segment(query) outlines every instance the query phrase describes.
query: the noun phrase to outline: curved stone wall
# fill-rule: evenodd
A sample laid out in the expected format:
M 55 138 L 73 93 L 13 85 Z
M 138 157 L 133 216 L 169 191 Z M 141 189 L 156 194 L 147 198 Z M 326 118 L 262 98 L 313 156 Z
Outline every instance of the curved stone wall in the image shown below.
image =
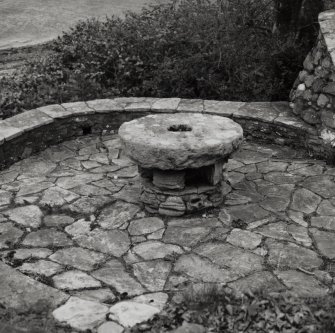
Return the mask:
M 87 134 L 92 134 L 106 135 L 110 133 L 115 133 L 123 122 L 152 113 L 171 112 L 200 112 L 218 115 L 231 118 L 243 126 L 245 138 L 262 141 L 283 144 L 305 149 L 312 154 L 322 155 L 322 141 L 318 138 L 316 129 L 309 125 L 298 117 L 293 115 L 288 102 L 275 102 L 249 103 L 206 100 L 193 100 L 174 98 L 159 99 L 142 97 L 144 98 L 120 98 L 51 105 L 28 111 L 7 119 L 0 122 L 0 169 L 4 169 L 16 161 L 27 157 L 50 146 L 75 137 Z

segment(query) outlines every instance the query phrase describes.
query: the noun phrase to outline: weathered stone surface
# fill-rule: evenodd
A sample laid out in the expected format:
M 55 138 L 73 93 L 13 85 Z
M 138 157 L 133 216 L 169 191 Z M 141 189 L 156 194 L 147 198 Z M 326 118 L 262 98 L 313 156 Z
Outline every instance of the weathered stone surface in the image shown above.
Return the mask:
M 24 275 L 15 269 L 12 268 L 0 261 L 0 302 L 4 307 L 17 310 L 19 312 L 30 312 L 40 308 L 42 301 L 45 302 L 45 306 L 50 306 L 51 310 L 67 300 L 68 296 L 62 292 L 38 282 L 35 280 Z
M 195 245 L 200 242 L 200 240 L 207 236 L 210 233 L 211 229 L 207 227 L 191 227 L 187 228 L 177 227 L 168 227 L 164 234 L 163 241 L 167 243 L 177 244 L 178 245 L 191 247 Z
M 11 247 L 17 243 L 23 235 L 23 231 L 17 228 L 11 223 L 0 223 L 0 249 L 7 249 Z
M 259 271 L 263 270 L 263 261 L 264 259 L 260 256 L 242 249 L 236 247 L 229 244 L 212 243 L 207 243 L 202 245 L 195 249 L 195 252 L 202 256 L 209 258 L 213 263 L 218 265 L 222 267 L 229 268 L 230 272 L 243 276 L 255 271 Z
M 73 177 L 62 177 L 58 179 L 56 185 L 64 189 L 69 189 L 82 185 L 95 181 L 97 181 L 103 178 L 103 175 L 99 174 L 83 173 L 82 174 L 78 174 Z
M 46 160 L 40 157 L 31 157 L 22 161 L 22 163 L 20 167 L 20 171 L 21 175 L 32 176 L 37 176 L 37 177 L 49 174 L 50 173 L 56 168 L 56 164 L 52 161 Z
M 334 231 L 335 231 L 335 218 L 331 216 L 320 216 L 316 217 L 312 217 L 311 220 L 311 226 L 318 228 L 323 229 Z
M 185 172 L 183 171 L 164 170 L 155 169 L 153 173 L 153 184 L 158 187 L 164 189 L 183 189 L 185 186 Z
M 330 198 L 335 197 L 335 184 L 334 177 L 325 175 L 321 176 L 319 176 L 311 177 L 307 178 L 302 184 L 302 186 L 319 195 L 323 197 L 324 198 Z
M 308 227 L 308 223 L 306 221 L 303 213 L 302 212 L 298 212 L 290 210 L 288 210 L 287 213 L 290 219 L 296 223 L 304 227 Z
M 42 259 L 46 258 L 53 253 L 52 252 L 52 251 L 48 249 L 44 248 L 34 248 L 30 249 L 16 249 L 13 257 L 18 260 L 24 260 L 32 258 L 35 259 Z
M 326 216 L 335 216 L 335 200 L 333 199 L 329 200 L 323 200 L 320 204 L 317 210 L 317 212 L 319 215 Z
M 73 192 L 79 194 L 77 195 L 86 196 L 102 196 L 111 194 L 111 192 L 104 189 L 103 188 L 92 185 L 80 185 L 70 190 Z
M 157 112 L 172 112 L 177 109 L 180 102 L 180 98 L 160 98 L 152 104 L 151 110 Z
M 265 210 L 257 204 L 248 204 L 246 205 L 240 205 L 229 207 L 226 208 L 226 210 L 231 216 L 232 220 L 241 220 L 247 223 L 253 222 L 254 221 L 263 219 L 270 215 L 270 213 L 269 212 Z
M 104 253 L 119 257 L 126 253 L 130 246 L 130 241 L 127 233 L 123 231 L 117 230 L 113 230 L 105 231 L 100 229 L 96 229 L 87 234 L 81 235 L 76 238 L 76 241 L 80 246 Z
M 130 224 L 128 230 L 131 236 L 139 235 L 150 234 L 164 228 L 165 227 L 164 223 L 160 218 L 156 217 L 147 217 L 149 218 L 144 218 L 136 220 L 133 220 Z
M 172 219 L 168 222 L 168 226 L 171 227 L 182 227 L 186 228 L 193 227 L 202 227 L 209 228 L 222 227 L 222 224 L 218 218 L 210 217 L 203 218 L 197 217 L 193 217 L 191 218 L 180 218 Z
M 82 331 L 93 329 L 104 321 L 107 313 L 108 313 L 108 307 L 100 303 L 92 301 L 86 300 L 81 299 L 77 297 L 71 297 L 66 303 L 54 311 L 53 312 L 53 317 L 62 324 L 71 326 L 73 328 Z
M 28 234 L 23 241 L 22 244 L 26 246 L 39 247 L 58 247 L 71 246 L 72 244 L 72 240 L 71 240 L 67 237 L 65 233 L 58 231 L 54 229 L 43 229 L 38 231 Z
M 303 179 L 302 176 L 291 174 L 293 173 L 283 172 L 271 172 L 265 175 L 264 174 L 264 179 L 279 185 L 284 184 L 293 184 Z
M 67 271 L 58 275 L 57 275 L 52 278 L 55 286 L 57 288 L 65 290 L 77 290 L 85 288 L 97 288 L 101 287 L 101 283 L 89 275 L 83 272 L 75 270 L 71 271 Z
M 161 260 L 155 260 L 155 261 L 135 263 L 133 266 L 134 274 L 144 287 L 151 291 L 159 291 L 163 290 L 166 280 L 171 269 L 171 265 L 169 262 Z
M 311 232 L 314 239 L 315 239 L 316 245 L 322 255 L 330 259 L 335 259 L 335 249 L 334 234 L 332 233 L 326 232 L 313 228 L 311 228 Z
M 155 292 L 157 293 L 142 294 L 144 295 L 137 296 L 131 299 L 132 301 L 136 302 L 150 305 L 155 307 L 159 309 L 159 310 L 163 310 L 168 300 L 168 296 L 166 293 L 160 292 Z
M 132 250 L 135 254 L 141 257 L 145 260 L 162 259 L 170 256 L 177 255 L 183 253 L 183 251 L 179 246 L 171 244 L 167 244 L 157 241 L 149 241 L 142 243 L 135 246 Z
M 147 320 L 154 316 L 156 314 L 160 312 L 158 308 L 148 305 L 135 302 L 127 301 L 123 301 L 125 302 L 120 302 L 110 308 L 110 313 L 109 317 L 116 321 L 125 327 L 131 327 L 137 324 Z
M 185 204 L 182 199 L 182 198 L 175 196 L 169 196 L 166 201 L 160 204 L 159 209 L 159 214 L 161 215 L 174 216 L 180 216 L 184 214 L 186 210 L 186 208 Z
M 234 158 L 234 159 L 245 164 L 250 164 L 264 162 L 269 159 L 269 154 L 247 150 L 240 150 L 236 152 L 231 156 Z
M 98 302 L 109 304 L 113 303 L 115 301 L 116 297 L 114 294 L 110 289 L 106 288 L 102 288 L 100 289 L 90 290 L 86 290 L 80 291 L 73 293 L 73 295 L 79 297 L 79 298 Z
M 81 219 L 77 221 L 66 227 L 65 228 L 65 232 L 70 235 L 74 237 L 78 237 L 81 235 L 85 235 L 90 233 L 91 231 L 91 221 L 88 221 L 84 219 Z
M 308 190 L 303 188 L 296 190 L 293 196 L 291 207 L 291 209 L 308 214 L 313 213 L 316 209 L 320 203 L 321 199 L 319 196 Z
M 107 322 L 106 322 L 100 326 L 99 327 L 97 333 L 121 333 L 124 331 L 124 327 L 121 326 L 114 322 L 110 321 L 109 321 Z
M 323 170 L 323 168 L 321 165 L 315 164 L 313 165 L 304 167 L 292 170 L 290 172 L 297 175 L 306 176 L 314 176 L 322 174 Z
M 63 227 L 73 223 L 75 221 L 72 217 L 65 215 L 48 215 L 44 217 L 44 224 L 49 227 L 58 227 L 62 228 Z
M 28 206 L 18 207 L 4 212 L 4 214 L 8 216 L 10 220 L 27 227 L 31 227 L 36 228 L 40 226 L 42 220 L 43 214 L 41 211 L 38 206 L 30 205 Z
M 328 290 L 326 287 L 322 286 L 318 280 L 311 276 L 295 270 L 290 270 L 286 271 L 276 271 L 275 273 L 278 277 L 278 278 L 282 280 L 284 284 L 300 297 L 322 297 L 326 295 Z
M 245 230 L 237 229 L 233 229 L 227 238 L 227 242 L 228 242 L 233 245 L 247 249 L 254 249 L 259 246 L 262 240 L 261 236 L 252 232 Z
M 50 262 L 52 261 L 43 260 L 39 260 L 39 261 L 32 263 L 25 263 L 21 266 L 18 268 L 21 272 L 35 275 L 35 274 L 47 277 L 49 277 L 58 273 L 62 271 L 63 267 L 60 265 L 56 263 Z
M 71 266 L 78 269 L 86 271 L 90 271 L 94 269 L 94 267 L 104 261 L 105 257 L 103 254 L 95 252 L 85 249 L 78 247 L 72 247 L 74 248 L 61 249 L 54 253 L 50 258 L 52 260 L 60 264 L 67 266 Z
M 118 229 L 116 228 L 124 229 L 127 227 L 130 220 L 133 219 L 136 214 L 140 209 L 139 206 L 130 203 L 118 201 L 109 206 L 104 208 L 98 218 L 98 222 L 102 228 L 107 229 Z
M 4 207 L 3 208 L 9 205 L 11 201 L 12 197 L 12 193 L 7 191 L 4 191 L 0 189 L 0 207 Z
M 56 186 L 50 188 L 45 191 L 44 192 L 42 197 L 40 203 L 43 206 L 48 206 L 52 208 L 55 207 L 60 207 L 75 200 L 79 198 L 79 195 L 76 194 L 72 192 Z
M 278 270 L 283 270 L 289 268 L 302 268 L 306 270 L 312 270 L 317 268 L 322 265 L 322 261 L 319 257 L 317 253 L 311 250 L 295 244 L 291 243 L 283 243 L 273 240 L 269 239 L 265 241 L 269 250 L 268 263 L 272 266 Z
M 74 213 L 77 213 L 92 214 L 105 205 L 114 201 L 114 199 L 110 197 L 106 196 L 100 196 L 96 197 L 83 197 L 79 199 L 71 204 L 64 207 Z
M 140 283 L 135 280 L 127 271 L 126 273 L 125 267 L 119 261 L 115 260 L 109 260 L 100 270 L 94 271 L 91 275 L 97 279 L 110 286 L 116 289 L 120 293 L 126 293 L 130 296 L 134 296 L 139 295 L 145 292 L 145 290 Z
M 282 172 L 286 171 L 288 164 L 287 162 L 271 161 L 269 159 L 268 161 L 259 163 L 257 164 L 257 168 L 258 172 L 262 173 L 277 172 Z
M 38 193 L 54 185 L 53 184 L 52 182 L 41 182 L 37 183 L 34 181 L 30 182 L 28 177 L 28 179 L 20 186 L 20 189 L 18 193 L 17 192 L 17 196 L 24 196 L 30 194 Z

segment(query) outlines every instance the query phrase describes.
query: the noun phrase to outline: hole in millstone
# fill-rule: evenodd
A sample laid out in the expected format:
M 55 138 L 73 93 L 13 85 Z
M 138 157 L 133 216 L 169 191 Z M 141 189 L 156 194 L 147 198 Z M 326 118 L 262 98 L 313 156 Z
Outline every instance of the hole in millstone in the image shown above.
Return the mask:
M 86 127 L 82 127 L 83 135 L 87 135 L 92 134 L 92 127 L 90 126 L 84 126 Z
M 171 125 L 168 129 L 168 131 L 177 132 L 183 132 L 192 131 L 192 128 L 189 126 L 185 124 L 180 124 L 176 125 Z

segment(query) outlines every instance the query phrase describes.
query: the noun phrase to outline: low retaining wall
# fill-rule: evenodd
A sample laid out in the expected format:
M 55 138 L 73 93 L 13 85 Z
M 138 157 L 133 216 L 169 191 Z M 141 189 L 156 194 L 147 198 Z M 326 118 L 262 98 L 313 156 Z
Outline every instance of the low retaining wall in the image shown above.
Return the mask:
M 318 137 L 316 129 L 293 114 L 288 102 L 265 103 L 250 103 L 203 100 L 191 100 L 175 98 L 160 99 L 150 98 L 117 98 L 109 99 L 51 105 L 28 111 L 0 122 L 0 169 L 4 169 L 16 161 L 27 157 L 50 146 L 75 137 L 87 134 L 92 134 L 106 135 L 110 133 L 115 133 L 123 122 L 152 113 L 169 112 L 200 112 L 218 115 L 231 118 L 243 126 L 245 137 L 264 142 L 276 143 L 306 149 L 310 154 L 323 155 L 322 142 Z

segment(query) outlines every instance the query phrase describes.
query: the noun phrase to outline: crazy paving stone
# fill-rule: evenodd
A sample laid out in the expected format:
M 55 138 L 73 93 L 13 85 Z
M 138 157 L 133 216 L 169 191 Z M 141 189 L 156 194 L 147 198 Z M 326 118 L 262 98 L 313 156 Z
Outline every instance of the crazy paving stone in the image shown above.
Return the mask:
M 106 314 L 108 313 L 108 307 L 98 302 L 86 300 L 81 299 L 77 297 L 71 297 L 66 303 L 57 309 L 53 311 L 53 317 L 59 322 L 65 325 L 68 325 L 75 329 L 82 331 L 90 330 L 94 328 L 105 321 Z
M 329 200 L 323 200 L 320 204 L 317 210 L 317 214 L 324 216 L 335 216 L 335 200 L 333 199 Z
M 314 227 L 328 230 L 335 231 L 335 218 L 331 216 L 320 216 L 318 217 L 312 217 L 311 220 L 311 226 Z
M 202 256 L 209 258 L 213 263 L 223 267 L 228 268 L 232 272 L 241 276 L 246 275 L 255 271 L 263 270 L 263 263 L 264 259 L 260 256 L 229 244 L 211 243 L 207 243 L 202 245 L 195 249 L 195 252 Z
M 74 237 L 77 237 L 81 235 L 89 234 L 91 231 L 91 222 L 84 219 L 81 219 L 73 223 L 65 228 L 65 232 Z
M 322 260 L 317 253 L 311 250 L 295 244 L 291 243 L 282 243 L 271 239 L 267 239 L 265 243 L 269 251 L 268 259 L 268 263 L 276 269 L 279 270 L 283 270 L 287 268 L 302 268 L 306 270 L 312 270 L 317 268 L 322 265 Z
M 32 232 L 26 236 L 22 243 L 22 244 L 26 246 L 39 247 L 58 247 L 71 246 L 72 244 L 72 240 L 68 238 L 66 234 L 60 231 L 58 231 L 54 229 L 44 229 L 33 232 Z
M 104 189 L 103 188 L 91 185 L 82 185 L 72 189 L 72 192 L 76 193 L 82 196 L 94 196 L 107 195 L 111 194 L 111 192 Z
M 116 297 L 112 291 L 110 289 L 106 288 L 100 288 L 102 289 L 88 290 L 81 291 L 75 292 L 74 291 L 73 296 L 80 297 L 78 298 L 99 302 L 109 304 L 113 303 L 116 299 Z
M 249 231 L 238 229 L 233 229 L 230 234 L 227 238 L 227 242 L 228 242 L 233 245 L 247 249 L 254 249 L 259 246 L 263 238 L 259 235 Z
M 135 297 L 131 299 L 133 301 L 139 303 L 151 305 L 159 309 L 159 310 L 163 310 L 168 300 L 168 296 L 166 293 L 160 292 L 156 292 L 158 293 L 153 293 L 145 294 L 138 296 Z
M 289 270 L 287 271 L 276 271 L 275 273 L 278 277 L 287 287 L 291 289 L 291 291 L 301 297 L 322 297 L 326 295 L 329 290 L 324 286 L 316 279 L 312 276 L 295 270 Z
M 245 165 L 241 162 L 234 159 L 229 159 L 227 164 L 226 165 L 226 169 L 229 171 L 231 171 L 239 168 L 244 166 Z
M 0 172 L 0 185 L 1 185 L 13 182 L 19 174 L 17 171 L 14 171 L 6 172 L 6 169 L 5 172 Z
M 23 160 L 22 162 L 20 170 L 20 174 L 31 175 L 39 176 L 42 175 L 46 175 L 51 172 L 56 168 L 56 164 L 51 161 L 49 161 L 39 157 L 33 157 Z
M 0 223 L 0 249 L 7 249 L 11 247 L 17 243 L 23 235 L 23 231 L 17 228 L 11 223 Z
M 287 213 L 290 219 L 296 223 L 304 227 L 308 227 L 308 224 L 305 219 L 304 213 L 290 210 L 288 210 Z
M 249 276 L 230 283 L 227 285 L 237 291 L 244 293 L 248 291 L 255 292 L 265 290 L 268 292 L 274 292 L 283 291 L 285 288 L 274 275 L 267 271 L 260 272 L 256 272 Z
M 0 207 L 3 206 L 8 206 L 10 204 L 13 194 L 11 192 L 5 191 L 4 191 L 0 189 Z
M 302 184 L 302 186 L 319 195 L 324 198 L 330 198 L 335 197 L 335 182 L 334 177 L 325 175 L 321 176 L 319 176 L 311 177 L 307 178 Z
M 277 172 L 284 172 L 289 164 L 285 162 L 267 161 L 266 162 L 262 162 L 257 164 L 257 166 L 258 172 L 262 173 Z
M 163 290 L 166 280 L 171 269 L 171 265 L 169 262 L 161 260 L 154 260 L 156 261 L 135 263 L 133 266 L 134 274 L 144 287 L 151 291 L 158 291 Z
M 138 174 L 138 170 L 137 166 L 131 166 L 129 167 L 123 168 L 113 173 L 113 177 L 114 175 L 117 176 L 119 178 L 133 178 L 137 176 Z
M 44 217 L 44 225 L 45 225 L 49 227 L 59 227 L 61 228 L 68 225 L 73 223 L 75 221 L 72 217 L 65 215 L 48 215 Z
M 242 162 L 245 164 L 251 164 L 255 163 L 264 162 L 269 158 L 269 155 L 267 154 L 262 153 L 253 151 L 245 150 L 240 150 L 235 153 L 231 156 L 236 160 Z
M 210 233 L 211 229 L 204 227 L 191 227 L 187 228 L 177 227 L 168 227 L 164 233 L 163 242 L 168 243 L 176 244 L 181 246 L 185 246 L 192 247 L 198 243 L 205 237 Z
M 62 177 L 57 180 L 57 185 L 62 188 L 67 189 L 69 189 L 82 185 L 95 181 L 97 181 L 103 178 L 103 175 L 100 174 L 82 173 L 72 177 Z
M 72 271 L 67 271 L 58 275 L 54 276 L 52 279 L 55 287 L 59 289 L 66 290 L 75 290 L 87 288 L 100 288 L 102 284 L 91 276 L 83 272 L 75 270 Z
M 282 197 L 271 196 L 267 197 L 260 203 L 260 205 L 261 207 L 269 211 L 278 212 L 282 212 L 286 210 L 290 203 L 290 198 L 288 197 Z
M 123 327 L 116 323 L 111 321 L 107 321 L 109 322 L 106 322 L 100 326 L 98 328 L 97 333 L 121 333 L 124 331 L 124 327 Z
M 136 204 L 141 204 L 139 200 L 141 192 L 141 186 L 124 186 L 120 191 L 114 194 L 113 193 L 113 198 L 115 198 L 117 200 L 121 200 L 129 203 Z
M 97 168 L 101 166 L 101 164 L 95 161 L 87 160 L 89 161 L 82 161 L 81 163 L 84 168 L 88 170 L 90 169 Z
M 44 248 L 35 248 L 31 249 L 18 249 L 14 250 L 15 252 L 13 256 L 14 259 L 19 260 L 24 260 L 32 258 L 42 259 L 46 258 L 53 253 L 52 252 L 52 251 L 48 249 Z
M 58 273 L 62 271 L 64 268 L 60 265 L 56 263 L 50 261 L 44 260 L 39 260 L 39 261 L 31 263 L 25 263 L 21 266 L 17 268 L 24 273 L 41 275 L 42 276 L 49 277 Z
M 227 207 L 226 210 L 233 220 L 237 220 L 238 219 L 243 221 L 247 223 L 254 222 L 252 221 L 263 219 L 270 215 L 270 212 L 269 212 L 265 210 L 257 204 L 249 204 L 245 205 L 238 205 L 240 206 Z
M 123 231 L 117 230 L 113 230 L 107 231 L 99 229 L 96 229 L 87 234 L 83 235 L 76 238 L 76 242 L 81 246 L 87 248 L 100 252 L 119 257 L 126 253 L 130 246 L 130 240 L 127 233 Z
M 64 293 L 41 283 L 25 275 L 13 268 L 12 268 L 0 261 L 0 304 L 6 308 L 14 309 L 20 312 L 30 312 L 38 310 L 40 311 L 41 307 L 41 302 L 43 302 L 44 306 L 52 309 L 59 305 L 67 300 L 68 296 Z
M 51 207 L 51 208 L 64 206 L 62 205 L 69 203 L 78 198 L 80 196 L 70 191 L 63 189 L 59 187 L 55 186 L 50 188 L 45 191 L 44 192 L 40 202 L 40 205 L 45 206 Z
M 162 239 L 163 235 L 165 231 L 165 229 L 162 229 L 158 230 L 148 235 L 147 238 L 149 240 L 157 240 Z
M 213 228 L 209 234 L 202 239 L 202 242 L 217 241 L 225 241 L 227 237 L 227 235 L 230 230 L 229 228 L 225 227 L 220 227 L 216 228 Z
M 32 184 L 28 183 L 22 184 L 18 193 L 17 192 L 17 196 L 22 196 L 38 193 L 54 185 L 52 182 L 39 182 L 41 183 L 32 182 Z
M 83 197 L 77 200 L 69 205 L 65 206 L 65 209 L 67 209 L 74 213 L 88 214 L 92 214 L 102 207 L 114 201 L 114 199 L 110 197 L 106 196 L 99 196 L 97 197 Z
M 106 153 L 96 153 L 98 154 L 94 154 L 90 156 L 90 160 L 98 162 L 104 164 L 109 164 L 110 162 L 108 156 L 107 157 Z
M 107 179 L 103 179 L 96 182 L 93 182 L 92 184 L 99 187 L 104 188 L 113 193 L 120 191 L 121 189 L 124 185 L 120 185 L 116 184 L 111 180 Z
M 42 221 L 43 214 L 41 210 L 40 210 L 38 206 L 30 205 L 26 206 L 14 208 L 10 210 L 7 210 L 7 211 L 3 213 L 8 216 L 10 220 L 11 220 L 23 226 L 36 228 L 40 226 Z
M 126 202 L 118 201 L 103 209 L 97 220 L 101 227 L 105 229 L 110 229 L 125 228 L 128 226 L 128 222 L 133 219 L 136 214 L 140 209 L 140 207 Z
M 235 279 L 239 276 L 229 270 L 221 268 L 210 261 L 210 260 L 202 258 L 194 254 L 190 254 L 188 255 L 182 255 L 176 262 L 174 266 L 174 272 L 187 275 L 193 282 L 205 282 L 226 283 Z
M 308 232 L 307 228 L 300 226 L 295 225 L 293 224 L 289 224 L 287 229 L 290 234 L 296 242 L 308 247 L 312 245 L 312 241 L 308 233 Z
M 134 246 L 132 250 L 135 254 L 141 257 L 145 260 L 161 259 L 183 253 L 183 251 L 179 246 L 171 244 L 167 244 L 157 241 L 146 241 L 148 242 L 141 243 Z
M 289 171 L 294 174 L 305 176 L 312 176 L 321 175 L 323 172 L 323 168 L 321 165 L 315 164 L 315 165 L 304 167 Z
M 59 162 L 69 158 L 73 156 L 74 155 L 73 151 L 72 151 L 65 146 L 61 145 L 57 146 L 53 146 L 43 151 L 40 155 L 42 157 L 53 162 Z
M 321 200 L 320 196 L 317 195 L 310 191 L 306 189 L 302 188 L 295 191 L 293 195 L 292 203 L 291 205 L 291 209 L 302 212 L 308 214 L 312 213 L 315 211 L 319 204 Z
M 138 281 L 137 281 L 126 271 L 124 265 L 117 260 L 110 260 L 100 269 L 95 271 L 91 273 L 92 276 L 106 284 L 116 289 L 120 293 L 127 293 L 127 295 L 132 296 L 143 294 L 145 290 Z
M 120 302 L 112 306 L 109 311 L 110 313 L 108 317 L 116 321 L 125 327 L 131 327 L 137 324 L 147 320 L 151 318 L 156 314 L 160 312 L 159 309 L 150 305 L 135 302 L 127 301 L 123 301 L 125 302 Z
M 105 257 L 103 254 L 92 251 L 78 247 L 72 247 L 74 248 L 61 249 L 54 253 L 49 259 L 50 259 L 60 264 L 67 266 L 71 266 L 78 269 L 86 271 L 90 271 L 94 269 L 96 265 L 98 265 L 104 261 Z
M 169 221 L 168 224 L 169 227 L 182 227 L 186 228 L 191 227 L 207 227 L 209 228 L 222 227 L 222 224 L 218 218 L 211 217 L 209 218 L 204 218 L 194 217 L 192 218 L 186 218 L 188 219 L 180 218 L 176 218 Z
M 130 235 L 134 236 L 138 235 L 149 234 L 164 228 L 164 223 L 160 218 L 154 217 L 147 217 L 149 218 L 144 218 L 136 220 L 131 221 L 128 230 L 130 234 Z
M 284 172 L 272 172 L 265 175 L 264 174 L 264 179 L 271 182 L 279 185 L 284 184 L 294 184 L 302 180 L 303 178 L 302 176 L 296 175 L 290 173 Z
M 310 230 L 315 241 L 318 249 L 322 255 L 330 259 L 335 259 L 335 245 L 334 238 L 335 240 L 335 235 L 334 233 L 322 231 L 314 228 L 311 228 Z

